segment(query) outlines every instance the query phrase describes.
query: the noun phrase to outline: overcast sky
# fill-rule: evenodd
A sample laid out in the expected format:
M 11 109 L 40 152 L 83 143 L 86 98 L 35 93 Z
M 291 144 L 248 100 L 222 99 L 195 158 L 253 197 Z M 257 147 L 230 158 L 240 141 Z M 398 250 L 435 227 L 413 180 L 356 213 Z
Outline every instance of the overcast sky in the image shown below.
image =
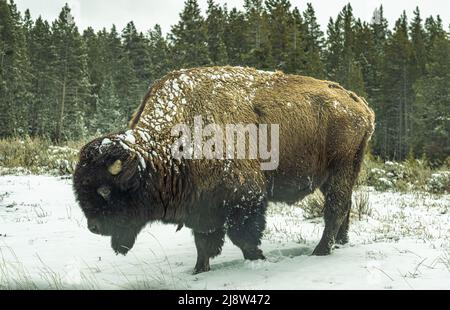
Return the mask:
M 170 26 L 177 22 L 184 3 L 182 0 L 103 0 L 14 0 L 22 12 L 28 7 L 34 19 L 40 15 L 51 22 L 57 17 L 63 5 L 67 2 L 71 8 L 77 24 L 82 31 L 89 26 L 99 30 L 104 27 L 109 28 L 114 23 L 121 31 L 128 21 L 134 21 L 139 31 L 147 31 L 156 24 L 160 24 L 164 32 L 170 31 Z M 292 0 L 291 3 L 302 11 L 306 8 L 306 3 L 311 2 L 315 9 L 320 23 L 325 31 L 330 16 L 334 18 L 343 7 L 350 2 L 354 10 L 354 14 L 366 21 L 370 21 L 375 8 L 382 4 L 385 10 L 385 15 L 389 22 L 391 29 L 404 9 L 410 18 L 415 7 L 419 6 L 423 17 L 440 14 L 447 31 L 450 20 L 450 0 L 318 0 Z M 236 7 L 241 8 L 244 0 L 215 0 L 219 3 L 227 3 L 229 8 Z M 202 9 L 206 10 L 207 0 L 199 0 Z

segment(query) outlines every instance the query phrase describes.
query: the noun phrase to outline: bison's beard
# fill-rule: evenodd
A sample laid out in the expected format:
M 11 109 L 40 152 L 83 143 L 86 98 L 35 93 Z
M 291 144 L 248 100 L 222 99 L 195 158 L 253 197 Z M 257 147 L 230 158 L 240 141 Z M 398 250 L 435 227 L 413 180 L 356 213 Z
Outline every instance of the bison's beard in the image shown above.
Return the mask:
M 111 237 L 111 246 L 115 253 L 125 255 L 133 248 L 137 237 L 141 230 L 145 227 L 146 223 L 141 220 L 137 221 L 127 217 L 110 216 L 100 217 L 101 218 L 88 217 L 88 229 L 94 234 Z
M 139 233 L 132 229 L 130 230 L 124 230 L 116 231 L 112 234 L 111 239 L 111 246 L 117 255 L 118 254 L 126 255 L 133 247 L 135 243 L 138 234 Z

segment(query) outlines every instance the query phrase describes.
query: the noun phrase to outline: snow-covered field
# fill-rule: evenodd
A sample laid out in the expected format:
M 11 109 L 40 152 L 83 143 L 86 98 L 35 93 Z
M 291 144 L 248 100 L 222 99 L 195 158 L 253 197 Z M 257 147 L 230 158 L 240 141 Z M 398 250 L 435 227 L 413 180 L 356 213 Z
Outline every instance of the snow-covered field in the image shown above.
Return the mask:
M 196 258 L 196 251 L 192 235 L 187 228 L 177 233 L 175 226 L 156 224 L 149 225 L 140 235 L 134 248 L 127 257 L 116 256 L 110 248 L 108 238 L 94 235 L 88 232 L 84 217 L 75 202 L 71 187 L 71 180 L 47 176 L 1 176 L 0 181 L 0 288 L 51 289 L 77 288 L 98 289 L 344 289 L 450 289 L 450 195 L 434 196 L 424 193 L 405 194 L 376 192 L 369 189 L 370 213 L 360 218 L 354 217 L 351 226 L 351 244 L 336 249 L 330 257 L 314 257 L 310 255 L 320 237 L 323 226 L 322 219 L 304 220 L 302 209 L 278 204 L 270 206 L 267 231 L 262 247 L 267 257 L 267 261 L 253 262 L 244 261 L 239 250 L 227 240 L 222 255 L 211 261 L 212 271 L 195 276 L 191 274 Z

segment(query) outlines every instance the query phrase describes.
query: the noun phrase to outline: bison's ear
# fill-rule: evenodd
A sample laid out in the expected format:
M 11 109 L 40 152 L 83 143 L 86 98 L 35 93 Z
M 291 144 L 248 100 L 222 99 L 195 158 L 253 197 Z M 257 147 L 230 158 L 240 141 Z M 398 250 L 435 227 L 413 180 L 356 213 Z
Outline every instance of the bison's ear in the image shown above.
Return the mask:
M 111 175 L 116 176 L 121 173 L 123 168 L 122 161 L 120 160 L 116 160 L 113 164 L 108 167 L 108 171 Z

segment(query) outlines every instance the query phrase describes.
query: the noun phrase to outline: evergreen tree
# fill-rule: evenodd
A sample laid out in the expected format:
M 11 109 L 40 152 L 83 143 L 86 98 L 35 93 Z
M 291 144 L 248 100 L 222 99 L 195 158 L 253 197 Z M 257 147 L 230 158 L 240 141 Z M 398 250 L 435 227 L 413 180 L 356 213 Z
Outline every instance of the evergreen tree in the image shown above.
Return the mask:
M 246 54 L 242 57 L 246 65 L 265 70 L 273 70 L 275 66 L 273 60 L 271 46 L 269 38 L 269 21 L 267 13 L 264 9 L 262 0 L 245 0 L 244 4 L 245 12 L 245 22 L 247 26 L 245 29 Z
M 116 132 L 120 130 L 124 130 L 127 119 L 125 115 L 121 111 L 120 107 L 121 103 L 117 96 L 117 92 L 115 89 L 113 80 L 114 79 L 110 78 L 105 80 L 104 84 L 100 88 L 97 105 L 97 110 L 94 118 L 95 122 L 96 134 L 98 135 Z
M 208 6 L 206 23 L 207 35 L 208 48 L 209 52 L 209 57 L 213 65 L 224 65 L 228 63 L 227 50 L 225 44 L 224 35 L 226 23 L 226 16 L 224 10 L 212 0 L 208 0 Z
M 317 21 L 315 11 L 311 3 L 307 3 L 307 8 L 303 14 L 305 27 L 305 62 L 306 66 L 304 70 L 304 74 L 312 76 L 318 78 L 325 78 L 324 65 L 322 59 L 322 50 L 324 43 L 324 39 L 323 34 Z
M 382 85 L 383 75 L 384 51 L 388 35 L 389 35 L 388 27 L 388 23 L 384 16 L 384 11 L 382 6 L 381 6 L 375 10 L 373 16 L 370 26 L 372 34 L 370 37 L 371 41 L 371 47 L 367 48 L 368 56 L 368 62 L 370 66 L 370 70 L 365 77 L 367 87 L 366 88 L 369 98 L 378 103 L 383 101 Z
M 290 2 L 287 0 L 266 0 L 265 5 L 266 3 L 268 21 L 269 35 L 269 39 L 271 47 L 272 59 L 275 68 L 284 71 L 288 70 L 289 58 L 289 52 L 293 21 L 290 9 Z
M 386 116 L 384 84 L 384 65 L 385 59 L 384 55 L 385 47 L 389 33 L 388 27 L 388 23 L 384 16 L 384 11 L 382 5 L 379 8 L 375 9 L 370 26 L 372 34 L 371 36 L 371 47 L 367 49 L 367 62 L 368 69 L 365 74 L 364 79 L 366 83 L 366 89 L 368 100 L 371 104 L 377 116 L 377 129 L 372 140 L 372 151 L 377 155 L 386 155 L 383 153 L 385 142 L 384 136 L 387 130 Z
M 437 39 L 444 39 L 447 35 L 444 29 L 443 28 L 442 21 L 439 15 L 438 15 L 436 19 L 432 16 L 426 19 L 425 24 L 425 28 L 426 32 L 425 35 L 425 39 L 426 51 L 428 51 L 427 56 L 427 60 L 428 58 L 430 50 L 431 51 L 434 44 Z
M 342 62 L 343 51 L 344 49 L 343 43 L 344 41 L 343 37 L 342 22 L 342 16 L 339 14 L 335 21 L 331 17 L 327 27 L 327 36 L 325 57 L 326 59 L 326 65 L 327 77 L 331 80 L 338 81 L 339 75 L 340 66 Z
M 142 32 L 138 32 L 133 22 L 129 22 L 124 29 L 122 33 L 122 37 L 124 49 L 125 53 L 131 62 L 135 71 L 137 75 L 137 79 L 145 84 L 149 83 L 150 77 L 151 63 L 149 53 L 149 44 L 147 38 L 145 38 Z
M 425 155 L 435 164 L 440 164 L 449 156 L 450 56 L 450 41 L 441 18 L 430 16 L 423 22 L 418 7 L 410 23 L 404 13 L 397 22 L 393 32 L 389 30 L 382 6 L 376 9 L 369 25 L 356 18 L 350 5 L 346 5 L 337 17 L 329 21 L 325 42 L 311 3 L 302 14 L 286 0 L 244 0 L 244 10 L 221 6 L 212 0 L 208 0 L 207 19 L 203 19 L 196 0 L 187 0 L 179 22 L 165 38 L 158 24 L 145 35 L 137 30 L 133 22 L 128 23 L 120 35 L 114 27 L 96 32 L 89 27 L 80 35 L 67 5 L 63 7 L 60 16 L 51 26 L 41 18 L 34 20 L 28 10 L 21 15 L 13 1 L 0 0 L 0 111 L 0 137 L 23 136 L 46 136 L 58 141 L 65 139 L 83 139 L 89 134 L 96 135 L 122 129 L 140 102 L 148 86 L 172 69 L 210 65 L 231 65 L 250 66 L 266 70 L 280 69 L 289 73 L 295 73 L 333 80 L 367 98 L 377 116 L 377 126 L 372 143 L 373 152 L 385 159 L 403 159 L 408 154 Z
M 90 96 L 87 69 L 87 55 L 85 46 L 82 38 L 78 31 L 69 7 L 65 4 L 57 20 L 53 23 L 52 28 L 53 42 L 55 47 L 56 59 L 54 64 L 56 74 L 55 74 L 58 92 L 56 99 L 56 127 L 54 135 L 54 139 L 59 142 L 63 139 L 79 139 L 87 135 L 86 119 L 83 112 L 86 108 L 86 98 Z
M 423 26 L 419 8 L 417 6 L 414 12 L 414 17 L 410 27 L 410 35 L 412 44 L 413 54 L 412 64 L 413 68 L 412 69 L 414 74 L 413 79 L 414 79 L 425 74 L 425 68 L 427 60 L 427 55 L 425 41 L 425 32 Z
M 385 54 L 384 83 L 383 87 L 385 94 L 385 101 L 384 118 L 385 122 L 383 148 L 383 153 L 386 158 L 392 158 L 397 160 L 402 159 L 406 156 L 409 151 L 410 145 L 409 136 L 410 122 L 410 107 L 413 101 L 412 80 L 411 68 L 412 54 L 412 46 L 408 36 L 408 27 L 406 14 L 405 11 L 396 23 L 393 34 L 387 41 L 385 49 Z
M 151 72 L 152 76 L 150 82 L 162 77 L 171 69 L 170 54 L 170 48 L 167 40 L 163 37 L 161 27 L 158 25 L 156 25 L 153 30 L 149 30 L 149 51 L 151 66 Z
M 288 58 L 288 62 L 286 72 L 290 73 L 308 75 L 307 68 L 308 66 L 306 56 L 305 25 L 301 14 L 298 8 L 294 8 L 292 12 L 292 20 L 291 31 L 289 41 Z
M 349 3 L 341 12 L 342 16 L 343 38 L 344 39 L 343 46 L 343 52 L 342 61 L 340 65 L 339 73 L 340 81 L 343 85 L 345 87 L 356 92 L 361 96 L 365 95 L 364 85 L 361 68 L 356 57 L 355 50 L 356 42 L 355 34 L 356 22 L 353 13 L 353 9 Z
M 360 96 L 367 97 L 367 87 L 369 87 L 369 81 L 373 71 L 375 69 L 372 65 L 374 60 L 373 55 L 374 45 L 373 34 L 369 25 L 359 19 L 355 22 L 354 29 L 354 44 L 353 48 L 354 54 L 354 59 L 353 64 L 357 66 L 357 67 L 353 69 L 353 74 L 350 78 L 353 80 L 348 84 L 352 85 L 353 90 Z
M 90 96 L 88 106 L 86 112 L 91 116 L 96 110 L 96 103 L 98 99 L 98 95 L 105 78 L 105 69 L 107 65 L 104 58 L 104 53 L 105 49 L 100 38 L 94 31 L 90 26 L 89 28 L 84 31 L 83 36 L 84 42 L 86 47 L 87 55 L 87 66 L 88 72 L 89 82 L 91 86 L 90 91 Z M 89 126 L 91 130 L 94 122 L 90 122 Z
M 2 112 L 0 118 L 0 137 L 4 137 L 14 135 L 21 135 L 28 134 L 28 103 L 30 98 L 29 87 L 30 76 L 29 73 L 30 66 L 27 52 L 27 48 L 25 32 L 22 23 L 22 19 L 13 0 L 8 3 L 4 0 L 0 0 L 0 109 Z
M 175 60 L 176 67 L 181 68 L 185 68 L 209 65 L 211 61 L 208 54 L 207 33 L 204 19 L 201 15 L 200 9 L 197 0 L 186 0 L 184 8 L 180 16 L 180 20 L 178 24 L 172 27 L 171 37 L 173 44 L 173 53 Z
M 142 89 L 145 88 L 144 83 L 138 79 L 138 75 L 135 70 L 132 62 L 128 55 L 125 51 L 122 51 L 121 56 L 118 62 L 116 69 L 116 73 L 114 81 L 118 96 L 121 103 L 121 110 L 123 114 L 127 116 L 127 119 L 129 119 L 139 104 L 142 98 L 143 94 Z M 151 81 L 147 81 L 148 84 Z
M 366 63 L 364 44 L 366 39 L 365 35 L 369 34 L 368 28 L 360 22 L 356 22 L 353 13 L 352 7 L 349 3 L 343 9 L 337 18 L 335 23 L 331 18 L 328 27 L 328 40 L 327 44 L 328 50 L 326 54 L 328 74 L 330 78 L 340 83 L 348 89 L 354 91 L 361 96 L 366 96 L 362 67 L 361 63 Z M 360 34 L 359 36 L 360 42 L 357 41 L 357 30 Z
M 31 66 L 30 70 L 32 75 L 30 90 L 32 94 L 30 101 L 30 111 L 29 115 L 30 123 L 30 135 L 35 136 L 45 136 L 49 139 L 55 131 L 54 122 L 56 118 L 55 105 L 58 86 L 56 76 L 56 72 L 53 65 L 56 61 L 56 56 L 53 44 L 50 26 L 48 22 L 39 17 L 34 24 L 29 33 L 29 38 L 28 47 Z
M 225 46 L 227 51 L 228 63 L 231 65 L 243 65 L 244 63 L 243 57 L 247 50 L 247 44 L 246 40 L 247 26 L 244 13 L 233 8 L 228 14 L 227 22 L 225 26 L 224 39 Z
M 416 100 L 414 104 L 413 124 L 414 128 L 414 133 L 421 133 L 414 135 L 414 145 L 417 155 L 424 153 L 434 164 L 439 165 L 450 155 L 450 142 L 449 138 L 450 132 L 450 42 L 447 35 L 443 29 L 436 25 L 436 28 L 427 28 L 436 30 L 435 34 L 429 33 L 428 35 L 433 38 L 430 44 L 429 59 L 426 69 L 425 75 L 419 78 L 414 86 Z

